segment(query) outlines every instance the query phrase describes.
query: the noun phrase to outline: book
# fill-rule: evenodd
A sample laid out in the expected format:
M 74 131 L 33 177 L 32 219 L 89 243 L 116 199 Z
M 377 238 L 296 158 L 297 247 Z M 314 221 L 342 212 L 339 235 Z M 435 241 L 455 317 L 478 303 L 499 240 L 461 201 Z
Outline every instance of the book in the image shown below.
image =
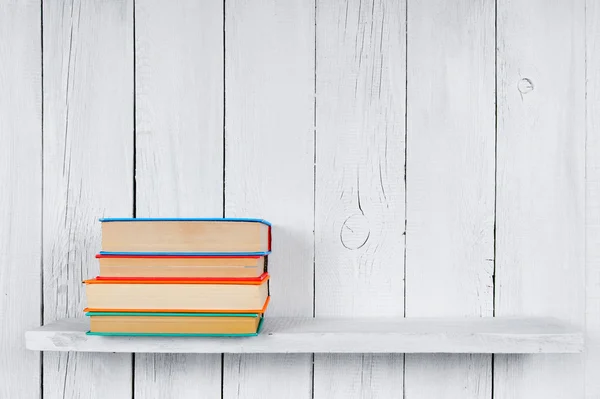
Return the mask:
M 269 276 L 266 272 L 256 278 L 216 278 L 194 279 L 162 278 L 132 279 L 114 279 L 97 277 L 93 279 L 84 281 L 87 300 L 87 311 L 156 311 L 214 313 L 264 313 L 268 303 L 269 295 L 268 284 Z
M 256 313 L 243 314 L 179 313 L 174 312 L 156 313 L 131 312 L 87 312 L 86 316 L 90 316 L 90 333 L 98 335 L 208 335 L 257 335 L 263 315 Z
M 146 256 L 124 255 L 111 255 L 99 254 L 95 256 L 99 260 L 100 276 L 107 277 L 190 277 L 194 278 L 209 277 L 259 277 L 266 269 L 266 256 L 176 256 L 162 255 Z
M 270 223 L 261 219 L 233 218 L 105 218 L 101 220 L 102 240 L 102 250 L 99 254 L 110 255 L 126 255 L 130 254 L 151 255 L 161 254 L 166 255 L 194 254 L 205 255 L 256 255 L 260 256 L 268 254 L 271 248 L 271 227 Z

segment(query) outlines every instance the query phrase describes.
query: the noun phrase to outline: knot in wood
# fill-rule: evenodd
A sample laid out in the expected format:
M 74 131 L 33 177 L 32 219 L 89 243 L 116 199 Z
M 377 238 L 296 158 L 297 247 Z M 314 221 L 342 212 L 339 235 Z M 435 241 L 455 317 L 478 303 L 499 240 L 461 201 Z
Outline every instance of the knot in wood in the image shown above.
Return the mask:
M 517 87 L 518 87 L 519 92 L 522 94 L 526 94 L 530 92 L 534 89 L 534 86 L 532 82 L 529 78 L 522 78 L 518 83 Z
M 368 219 L 362 214 L 354 214 L 347 218 L 342 225 L 340 233 L 340 241 L 345 248 L 352 250 L 358 249 L 365 245 L 370 235 L 370 229 Z

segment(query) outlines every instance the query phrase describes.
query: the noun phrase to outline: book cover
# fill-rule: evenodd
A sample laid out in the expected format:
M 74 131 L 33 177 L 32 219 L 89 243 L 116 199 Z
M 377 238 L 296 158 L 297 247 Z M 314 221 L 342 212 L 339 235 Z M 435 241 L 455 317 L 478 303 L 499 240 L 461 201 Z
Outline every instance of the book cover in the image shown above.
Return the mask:
M 84 280 L 84 284 L 120 284 L 124 283 L 131 284 L 233 284 L 237 285 L 242 284 L 259 285 L 270 279 L 269 272 L 263 272 L 260 276 L 256 277 L 132 277 L 110 276 L 98 276 L 93 279 Z
M 268 226 L 268 251 L 246 252 L 174 252 L 160 251 L 156 252 L 130 251 L 100 251 L 99 255 L 116 256 L 206 256 L 212 256 L 216 257 L 227 256 L 266 256 L 271 252 L 272 236 L 272 227 L 271 223 L 263 219 L 255 218 L 169 218 L 113 218 L 108 217 L 99 219 L 101 223 L 119 222 L 169 222 L 202 221 L 229 222 L 249 222 L 260 223 Z
M 85 335 L 96 336 L 125 336 L 168 337 L 250 337 L 259 335 L 265 318 L 262 316 L 258 324 L 257 331 L 252 333 L 223 333 L 219 334 L 211 333 L 142 333 L 120 332 L 97 332 L 87 331 Z M 256 315 L 254 316 L 258 317 L 260 316 Z
M 227 314 L 251 314 L 255 313 L 260 314 L 264 314 L 266 311 L 270 302 L 270 294 L 266 299 L 262 309 L 250 309 L 246 310 L 232 309 L 221 309 L 217 310 L 207 309 L 171 309 L 167 310 L 159 309 L 111 309 L 93 308 L 87 307 L 82 310 L 85 312 L 122 312 L 127 313 L 131 312 L 146 313 L 163 313 L 167 312 L 172 313 L 182 313 L 199 314 L 203 313 L 212 314 L 218 313 Z
M 257 257 L 270 255 L 271 251 L 243 252 L 146 252 L 134 252 L 112 251 L 100 251 L 98 255 L 103 256 L 131 256 L 154 257 L 162 256 L 177 257 L 185 257 L 189 256 L 200 257 Z

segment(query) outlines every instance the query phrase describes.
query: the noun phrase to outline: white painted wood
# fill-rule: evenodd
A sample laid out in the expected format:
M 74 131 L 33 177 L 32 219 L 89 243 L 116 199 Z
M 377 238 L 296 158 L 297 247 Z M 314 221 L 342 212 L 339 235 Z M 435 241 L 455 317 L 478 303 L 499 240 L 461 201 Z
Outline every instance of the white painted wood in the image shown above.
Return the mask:
M 435 316 L 470 316 L 489 317 L 493 315 L 495 120 L 494 89 L 494 1 L 451 1 L 435 1 L 408 3 L 407 140 L 407 171 L 406 301 L 406 317 Z M 425 357 L 414 355 L 405 357 L 405 393 L 408 398 L 465 398 L 490 399 L 492 376 L 490 356 L 465 355 Z
M 405 4 L 399 1 L 361 1 L 320 0 L 317 4 L 316 119 L 317 133 L 315 223 L 315 313 L 317 317 L 336 316 L 403 316 L 404 236 L 404 116 L 405 82 Z M 314 370 L 314 398 L 321 398 L 392 398 L 402 394 L 402 355 L 316 355 Z
M 600 3 L 589 0 L 586 3 L 586 79 L 587 83 L 586 92 L 587 103 L 586 108 L 587 121 L 586 156 L 586 318 L 585 377 L 585 399 L 594 399 L 600 397 L 600 331 L 600 183 Z
M 497 21 L 498 37 L 498 86 L 497 211 L 496 316 L 553 316 L 580 326 L 584 323 L 584 270 L 585 238 L 584 234 L 585 118 L 585 95 L 584 0 L 563 0 L 551 2 L 536 0 L 518 3 L 499 0 Z M 584 382 L 583 355 L 560 356 L 497 356 L 495 364 L 494 399 L 529 398 L 584 398 Z
M 403 350 L 399 353 L 380 353 L 374 354 L 366 353 L 354 354 L 314 355 L 318 362 L 315 366 L 315 392 L 315 397 L 330 398 L 402 398 L 403 370 Z
M 97 219 L 102 216 L 130 216 L 132 212 L 133 188 L 133 27 L 132 1 L 88 2 L 84 1 L 64 2 L 44 1 L 43 5 L 44 129 L 43 257 L 44 263 L 44 324 L 65 317 L 82 316 L 86 301 L 82 279 L 94 277 L 99 271 L 95 253 L 100 249 L 100 224 Z M 44 398 L 131 398 L 131 355 L 49 353 L 44 356 L 43 380 Z
M 33 350 L 118 352 L 179 353 L 252 353 L 379 353 L 387 356 L 375 356 L 373 362 L 382 361 L 392 353 L 578 353 L 583 349 L 583 334 L 581 330 L 571 325 L 552 318 L 516 318 L 512 317 L 480 318 L 459 318 L 337 317 L 271 317 L 265 319 L 260 334 L 255 337 L 112 337 L 90 336 L 84 333 L 89 330 L 89 320 L 85 318 L 64 319 L 26 332 L 27 349 Z M 332 361 L 339 358 L 326 356 L 322 361 Z M 390 364 L 398 365 L 397 361 L 389 359 Z M 371 378 L 379 377 L 368 370 Z M 260 368 L 261 363 L 254 363 Z
M 136 39 L 136 217 L 221 217 L 223 211 L 223 2 L 137 0 L 135 9 Z M 135 356 L 135 398 L 180 398 L 219 397 L 221 393 L 221 355 L 143 354 Z
M 271 274 L 270 291 L 272 299 L 265 317 L 282 316 L 311 316 L 313 306 L 313 225 L 314 213 L 313 182 L 314 60 L 314 5 L 312 1 L 296 0 L 227 0 L 226 5 L 225 25 L 226 49 L 226 122 L 225 187 L 226 217 L 261 217 L 273 223 L 272 238 L 273 251 L 268 260 L 268 267 Z M 239 356 L 225 356 L 223 398 L 309 398 L 311 389 L 311 355 L 279 356 Z
M 597 380 L 599 341 L 598 210 L 597 146 L 597 4 L 587 1 L 588 82 L 587 247 L 583 249 L 583 2 L 499 2 L 499 202 L 498 315 L 552 315 L 579 324 L 583 319 L 582 253 L 587 253 L 587 340 L 585 356 L 497 356 L 494 398 L 596 398 L 600 393 Z M 79 316 L 84 303 L 79 280 L 97 273 L 98 216 L 130 215 L 132 206 L 133 64 L 132 1 L 44 3 L 45 152 L 44 232 L 45 322 L 68 316 Z M 239 45 L 230 45 L 231 86 L 228 153 L 236 168 L 229 191 L 231 215 L 265 215 L 275 223 L 275 251 L 270 266 L 275 278 L 272 315 L 310 315 L 312 260 L 311 215 L 307 204 L 312 196 L 311 164 L 293 158 L 312 159 L 312 129 L 303 123 L 312 99 L 297 96 L 312 90 L 304 68 L 311 61 L 310 4 L 263 0 L 257 4 L 232 0 L 230 14 L 242 18 L 227 32 Z M 346 21 L 346 3 L 322 2 L 316 5 L 320 31 L 316 46 L 330 42 L 329 53 L 318 51 L 318 71 L 328 72 L 318 84 L 319 124 L 333 127 L 317 133 L 318 168 L 317 193 L 317 271 L 325 279 L 317 281 L 317 313 L 324 315 L 369 315 L 368 306 L 393 314 L 403 302 L 357 301 L 372 289 L 375 295 L 397 295 L 397 291 L 382 289 L 377 268 L 369 272 L 367 259 L 380 259 L 383 246 L 361 258 L 337 254 L 362 252 L 375 238 L 370 218 L 371 235 L 362 249 L 330 251 L 328 239 L 360 246 L 366 223 L 352 217 L 342 235 L 332 228 L 359 187 L 348 182 L 358 168 L 379 179 L 369 167 L 377 164 L 379 140 L 357 141 L 384 109 L 383 121 L 393 120 L 394 140 L 403 137 L 395 114 L 403 115 L 404 59 L 388 63 L 388 83 L 381 85 L 393 99 L 381 100 L 368 92 L 380 84 L 364 82 L 378 77 L 373 57 L 380 53 L 370 41 L 382 25 L 403 46 L 403 29 L 404 4 L 350 2 Z M 157 2 L 137 2 L 138 212 L 198 213 L 222 195 L 221 176 L 211 173 L 223 149 L 199 159 L 172 154 L 204 153 L 204 134 L 219 122 L 214 113 L 220 102 L 211 99 L 221 81 L 202 74 L 216 60 L 198 51 L 219 41 L 198 34 L 222 22 L 206 15 L 222 4 L 171 4 L 156 16 Z M 39 353 L 22 351 L 23 331 L 38 324 L 39 310 L 40 212 L 40 127 L 40 2 L 0 2 L 0 104 L 0 222 L 0 348 L 2 353 L 0 397 L 39 397 Z M 45 354 L 44 397 L 131 397 L 131 384 L 128 354 Z M 403 357 L 390 353 L 386 334 L 379 354 L 318 356 L 318 369 L 332 374 L 316 374 L 317 397 L 400 396 Z M 308 397 L 310 393 L 310 355 L 258 355 L 230 356 L 225 397 Z M 196 355 L 137 355 L 136 396 L 214 396 L 214 385 L 205 384 L 218 378 Z M 443 29 L 445 46 L 409 44 L 409 60 L 443 60 L 432 73 L 449 73 L 447 93 L 458 94 L 482 84 L 482 69 L 466 68 L 457 55 L 486 49 L 475 46 L 479 23 L 453 6 L 440 14 L 463 22 L 449 31 L 446 23 L 428 25 L 436 38 Z M 407 377 L 407 397 L 456 396 L 456 381 L 464 381 L 466 366 L 480 371 L 479 356 L 434 355 L 415 363 L 418 379 Z M 581 351 L 582 334 L 571 329 L 555 334 L 520 335 L 496 344 L 514 351 Z M 130 339 L 105 339 L 64 331 L 32 335 L 46 349 L 81 347 L 130 352 Z M 461 293 L 462 284 L 480 286 L 490 264 L 462 276 L 455 299 L 441 300 L 435 311 L 445 316 L 458 309 L 487 311 L 487 286 L 476 299 L 471 288 Z M 409 91 L 426 83 L 417 103 L 410 94 L 408 111 L 440 119 L 429 77 L 409 78 Z M 444 99 L 450 120 L 487 125 L 480 102 L 474 103 L 470 115 L 455 117 L 468 100 Z M 440 271 L 416 297 L 455 282 L 437 262 L 432 268 L 416 270 L 421 279 L 432 270 Z M 372 218 L 371 204 L 385 203 L 361 176 L 361 208 Z M 389 195 L 404 177 L 395 170 L 383 179 L 389 207 L 404 206 Z M 358 95 L 349 109 L 341 80 L 349 74 L 354 76 Z M 451 343 L 436 336 L 432 343 L 470 352 L 474 342 Z M 450 54 L 448 42 L 470 26 L 469 36 Z M 351 346 L 335 333 L 322 342 L 325 351 L 335 344 Z M 409 160 L 413 154 L 410 142 L 435 129 L 409 130 Z M 361 148 L 339 151 L 334 162 L 331 148 L 355 141 Z M 339 268 L 322 260 L 337 257 L 357 260 Z M 435 6 L 409 2 L 409 13 L 433 10 Z M 438 162 L 448 164 L 455 141 L 444 141 L 449 149 Z M 411 170 L 409 161 L 409 227 L 413 208 Z M 337 182 L 351 190 L 340 201 L 324 196 L 343 193 Z M 409 273 L 407 310 L 410 317 L 413 284 Z M 389 258 L 383 269 L 396 270 L 400 258 Z M 409 17 L 409 35 L 420 34 L 414 21 Z M 211 189 L 192 184 L 208 177 Z M 443 218 L 438 225 L 447 232 L 449 222 Z M 479 371 L 465 385 L 474 387 Z M 422 344 L 402 341 L 409 349 Z M 262 350 L 278 349 L 268 341 Z M 395 150 L 394 166 L 403 152 Z M 258 338 L 283 339 L 281 334 Z M 468 390 L 461 397 L 478 397 Z M 490 387 L 480 379 L 482 392 Z M 208 64 L 194 68 L 199 59 Z M 397 51 L 380 51 L 389 57 Z
M 0 0 L 0 199 L 0 398 L 35 398 L 40 396 L 40 355 L 25 350 L 23 335 L 26 330 L 40 325 L 41 297 L 41 206 L 42 174 L 41 33 L 41 11 L 38 1 L 25 1 L 17 2 Z

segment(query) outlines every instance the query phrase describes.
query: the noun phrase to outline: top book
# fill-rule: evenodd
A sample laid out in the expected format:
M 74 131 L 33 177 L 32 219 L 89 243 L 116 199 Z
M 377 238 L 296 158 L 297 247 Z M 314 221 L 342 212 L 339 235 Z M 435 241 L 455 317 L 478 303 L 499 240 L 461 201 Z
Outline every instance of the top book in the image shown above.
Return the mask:
M 230 255 L 266 255 L 271 249 L 271 223 L 261 219 L 237 218 L 102 218 L 102 249 L 101 254 L 122 254 L 151 255 L 155 254 L 186 255 L 196 254 L 217 256 Z

